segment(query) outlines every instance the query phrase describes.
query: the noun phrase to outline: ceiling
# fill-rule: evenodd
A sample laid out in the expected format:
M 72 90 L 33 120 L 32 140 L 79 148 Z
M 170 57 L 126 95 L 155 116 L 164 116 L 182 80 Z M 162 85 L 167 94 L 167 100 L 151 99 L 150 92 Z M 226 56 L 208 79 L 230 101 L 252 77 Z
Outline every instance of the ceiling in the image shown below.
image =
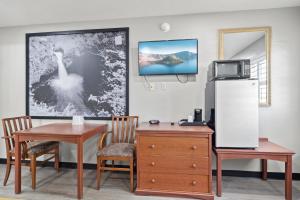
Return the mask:
M 129 18 L 153 16 L 177 15 L 198 13 L 219 12 L 245 10 L 262 9 L 288 7 L 300 6 L 300 0 L 0 0 L 0 27 L 38 24 L 57 23 L 73 22 L 97 20 Z

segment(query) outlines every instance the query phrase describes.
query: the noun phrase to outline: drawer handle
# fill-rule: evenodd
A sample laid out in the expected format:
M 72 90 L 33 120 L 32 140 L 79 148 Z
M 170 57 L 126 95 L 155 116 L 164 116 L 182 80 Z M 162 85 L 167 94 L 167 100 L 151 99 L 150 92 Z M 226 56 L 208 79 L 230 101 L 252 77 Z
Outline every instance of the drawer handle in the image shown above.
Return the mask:
M 153 145 L 149 146 L 153 149 L 155 148 L 155 144 L 151 144 Z
M 197 148 L 196 144 L 195 146 L 194 144 L 192 147 L 193 150 L 196 150 Z
M 157 181 L 154 179 L 152 179 L 151 182 L 154 183 Z
M 155 162 L 151 162 L 151 165 L 154 166 L 155 166 Z
M 194 162 L 192 165 L 193 168 L 196 168 L 197 166 Z
M 198 183 L 195 181 L 196 180 L 192 181 L 192 185 L 196 185 Z

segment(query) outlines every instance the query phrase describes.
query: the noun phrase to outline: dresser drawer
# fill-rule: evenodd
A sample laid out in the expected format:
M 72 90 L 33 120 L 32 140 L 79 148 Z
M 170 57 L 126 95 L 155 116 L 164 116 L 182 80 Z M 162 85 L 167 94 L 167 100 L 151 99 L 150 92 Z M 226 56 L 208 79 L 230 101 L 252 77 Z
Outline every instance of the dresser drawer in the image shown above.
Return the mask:
M 201 175 L 194 175 L 178 174 L 174 174 L 152 173 L 145 173 L 141 172 L 140 175 L 140 188 L 144 189 L 161 190 L 178 191 L 195 192 L 199 192 L 208 193 L 209 191 L 209 176 Z
M 148 155 L 174 156 L 172 155 L 178 156 L 182 155 L 186 156 L 188 155 L 200 157 L 208 157 L 208 153 L 209 151 L 208 147 L 209 143 L 208 142 L 208 138 L 204 137 L 169 137 L 161 136 L 157 137 L 153 136 L 139 136 L 138 153 L 143 156 Z
M 142 158 L 138 161 L 139 169 L 143 172 L 151 172 L 172 173 L 179 173 L 194 174 L 209 175 L 209 159 L 206 157 L 194 159 L 190 159 L 185 157 L 186 156 L 175 157 L 169 158 L 171 157 L 154 156 L 150 156 L 146 158 Z

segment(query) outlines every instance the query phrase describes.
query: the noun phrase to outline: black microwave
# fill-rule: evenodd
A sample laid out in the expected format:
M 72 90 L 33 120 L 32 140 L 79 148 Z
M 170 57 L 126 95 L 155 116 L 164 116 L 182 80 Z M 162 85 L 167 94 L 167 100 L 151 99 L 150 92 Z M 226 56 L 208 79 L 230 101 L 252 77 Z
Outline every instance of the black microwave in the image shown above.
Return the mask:
M 243 59 L 241 60 L 223 60 L 213 61 L 212 65 L 210 66 L 209 73 L 209 80 L 214 80 L 233 79 L 246 79 L 250 78 L 250 60 L 248 59 Z

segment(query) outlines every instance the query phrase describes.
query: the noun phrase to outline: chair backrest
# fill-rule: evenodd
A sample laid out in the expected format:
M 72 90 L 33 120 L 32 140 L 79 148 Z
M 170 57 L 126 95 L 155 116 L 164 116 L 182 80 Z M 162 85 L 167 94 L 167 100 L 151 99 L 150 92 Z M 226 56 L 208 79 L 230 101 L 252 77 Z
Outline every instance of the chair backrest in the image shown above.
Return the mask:
M 4 118 L 2 120 L 3 129 L 4 133 L 4 137 L 6 145 L 6 151 L 8 155 L 14 148 L 15 146 L 14 138 L 13 137 L 14 132 L 26 129 L 32 128 L 32 124 L 31 117 L 29 116 L 18 116 L 20 117 Z
M 112 116 L 112 143 L 134 143 L 135 135 L 135 130 L 137 126 L 138 128 L 138 116 Z

